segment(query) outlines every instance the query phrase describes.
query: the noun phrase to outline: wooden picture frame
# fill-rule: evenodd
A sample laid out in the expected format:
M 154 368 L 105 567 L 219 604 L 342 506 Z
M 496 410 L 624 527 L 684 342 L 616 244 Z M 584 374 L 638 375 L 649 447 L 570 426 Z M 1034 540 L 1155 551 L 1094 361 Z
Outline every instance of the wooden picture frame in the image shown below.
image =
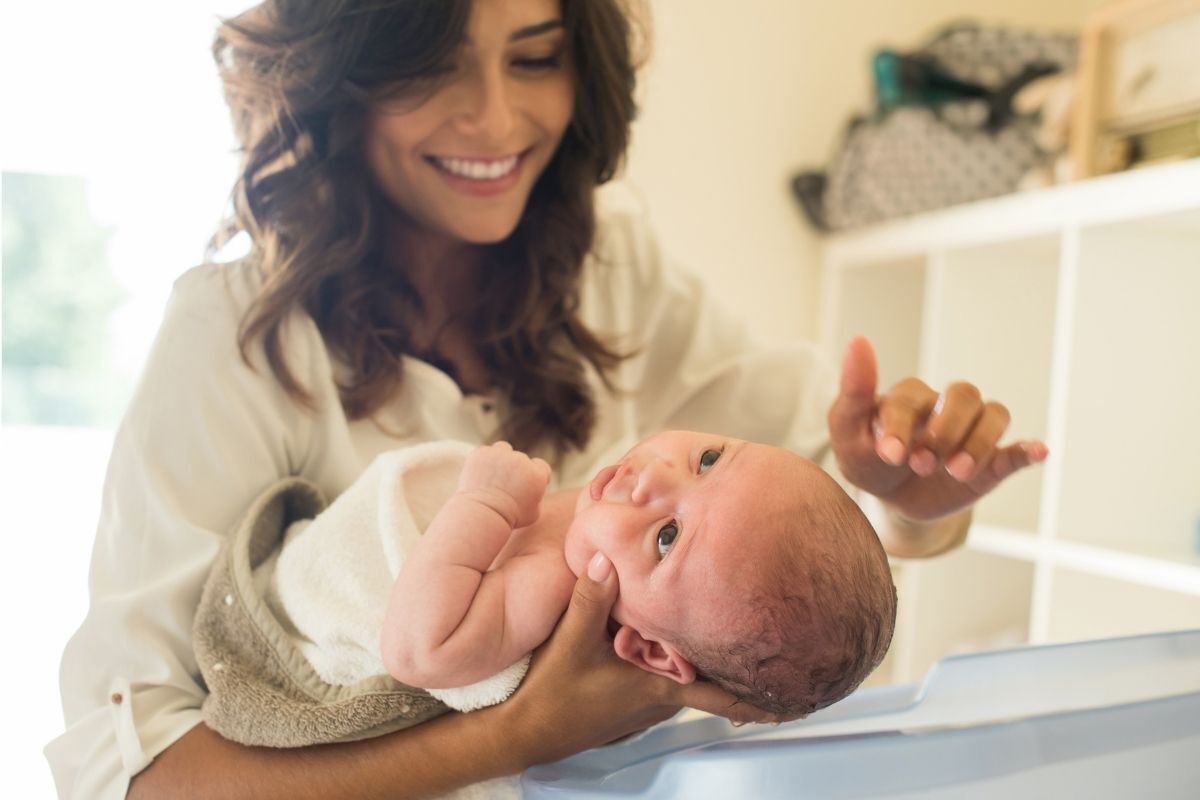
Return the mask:
M 1081 41 L 1070 145 L 1073 178 L 1079 179 L 1109 173 L 1175 153 L 1186 158 L 1193 144 L 1200 156 L 1200 0 L 1126 0 L 1101 9 L 1086 22 Z M 1152 146 L 1155 150 L 1151 157 L 1143 157 Z

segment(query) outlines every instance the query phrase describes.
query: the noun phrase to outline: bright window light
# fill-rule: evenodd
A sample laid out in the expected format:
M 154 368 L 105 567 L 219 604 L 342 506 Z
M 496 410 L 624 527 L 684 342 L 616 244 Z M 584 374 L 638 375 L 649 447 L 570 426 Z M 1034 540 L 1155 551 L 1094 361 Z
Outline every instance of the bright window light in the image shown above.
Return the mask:
M 148 350 L 174 279 L 202 260 L 207 241 L 224 212 L 236 165 L 230 127 L 211 56 L 211 40 L 220 17 L 234 15 L 250 4 L 244 0 L 117 0 L 73 3 L 4 3 L 0 8 L 0 99 L 5 115 L 0 130 L 0 167 L 4 188 L 3 316 L 0 321 L 5 350 L 0 396 L 0 529 L 9 543 L 12 568 L 0 587 L 6 634 L 20 646 L 0 667 L 0 681 L 9 688 L 11 718 L 21 722 L 0 732 L 0 749 L 7 754 L 6 796 L 53 797 L 55 789 L 40 749 L 63 728 L 57 681 L 62 648 L 87 611 L 87 571 L 112 433 Z

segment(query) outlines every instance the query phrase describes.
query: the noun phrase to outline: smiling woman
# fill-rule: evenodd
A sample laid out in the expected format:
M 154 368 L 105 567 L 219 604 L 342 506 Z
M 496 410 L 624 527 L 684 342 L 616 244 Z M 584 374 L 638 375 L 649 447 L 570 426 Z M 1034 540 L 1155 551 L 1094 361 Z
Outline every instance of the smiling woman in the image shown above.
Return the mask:
M 279 331 L 290 308 L 301 303 L 355 375 L 341 386 L 341 402 L 354 419 L 375 412 L 398 385 L 397 352 L 414 352 L 450 373 L 462 387 L 478 392 L 493 386 L 509 399 L 504 434 L 520 447 L 546 443 L 560 451 L 584 443 L 595 420 L 585 383 L 583 363 L 603 375 L 619 358 L 586 330 L 578 320 L 574 284 L 595 232 L 593 188 L 613 175 L 626 147 L 634 109 L 628 23 L 615 3 L 530 1 L 397 4 L 368 21 L 344 3 L 303 9 L 255 10 L 225 25 L 215 47 L 246 154 L 227 235 L 244 231 L 264 242 L 264 270 L 273 276 L 241 334 L 243 351 L 261 335 L 272 370 L 293 397 L 308 400 L 282 355 Z M 281 71 L 302 47 L 310 54 L 302 70 Z
M 376 739 L 298 752 L 247 749 L 215 735 L 201 720 L 207 687 L 199 680 L 192 630 L 197 597 L 220 543 L 261 490 L 281 478 L 306 477 L 331 498 L 347 491 L 377 452 L 445 437 L 484 442 L 505 436 L 553 459 L 559 480 L 574 482 L 644 428 L 665 427 L 672 409 L 641 405 L 642 368 L 618 354 L 661 325 L 652 362 L 674 361 L 698 314 L 720 330 L 720 315 L 703 310 L 696 284 L 663 273 L 651 241 L 632 219 L 596 215 L 594 190 L 613 175 L 625 151 L 634 110 L 628 21 L 617 2 L 606 0 L 358 0 L 313 4 L 269 0 L 220 26 L 214 50 L 241 150 L 231 213 L 213 247 L 240 236 L 251 245 L 248 258 L 198 267 L 179 279 L 136 391 L 115 438 L 91 574 L 91 608 L 63 657 L 62 686 L 68 729 L 46 748 L 61 794 L 82 797 L 167 796 L 188 791 L 214 796 L 428 794 L 497 776 L 611 740 L 671 715 L 684 703 L 749 718 L 767 718 L 715 687 L 656 681 L 615 657 L 604 630 L 618 584 L 612 571 L 578 579 L 575 601 L 518 693 L 500 708 L 441 718 Z M 792 432 L 795 446 L 810 450 L 821 435 L 795 423 L 790 405 L 755 421 L 774 440 Z M 749 344 L 731 319 L 728 332 L 696 355 L 699 364 L 737 362 Z M 645 396 L 680 398 L 703 391 L 703 383 L 659 386 Z M 610 372 L 622 369 L 621 393 L 610 391 Z
M 381 453 L 446 439 L 481 444 L 505 439 L 549 463 L 561 486 L 578 486 L 650 432 L 696 428 L 779 446 L 816 460 L 833 451 L 850 481 L 893 502 L 916 554 L 961 540 L 964 507 L 1039 453 L 998 444 L 1004 428 L 975 391 L 954 393 L 928 425 L 936 391 L 915 379 L 880 397 L 873 349 L 863 340 L 848 350 L 840 396 L 833 368 L 807 342 L 765 343 L 694 277 L 667 266 L 643 217 L 597 204 L 597 188 L 612 177 L 625 153 L 635 108 L 630 21 L 620 0 L 266 0 L 219 27 L 213 48 L 240 147 L 232 210 L 213 248 L 239 235 L 250 251 L 234 261 L 210 260 L 179 278 L 114 444 L 91 564 L 91 608 L 63 657 L 62 684 L 67 730 L 46 748 L 62 794 L 89 798 L 203 796 L 351 797 L 436 794 L 602 744 L 664 719 L 686 704 L 744 720 L 777 719 L 711 682 L 682 684 L 622 662 L 605 632 L 623 576 L 602 552 L 574 582 L 572 599 L 518 691 L 501 705 L 457 716 L 422 694 L 420 720 L 402 709 L 388 735 L 290 750 L 248 747 L 220 737 L 204 723 L 210 676 L 236 677 L 220 658 L 202 680 L 196 651 L 210 640 L 193 631 L 207 578 L 238 525 L 272 489 L 305 481 L 329 499 L 352 495 Z M 966 447 L 981 470 L 969 487 L 937 467 Z M 913 442 L 912 470 L 904 452 L 915 428 L 938 434 L 935 442 Z M 233 613 L 238 596 L 221 592 L 215 609 Z M 259 666 L 273 643 L 252 639 Z M 286 685 L 303 702 L 325 696 Z M 159 165 L 188 160 L 177 148 Z M 646 540 L 654 564 L 660 545 Z

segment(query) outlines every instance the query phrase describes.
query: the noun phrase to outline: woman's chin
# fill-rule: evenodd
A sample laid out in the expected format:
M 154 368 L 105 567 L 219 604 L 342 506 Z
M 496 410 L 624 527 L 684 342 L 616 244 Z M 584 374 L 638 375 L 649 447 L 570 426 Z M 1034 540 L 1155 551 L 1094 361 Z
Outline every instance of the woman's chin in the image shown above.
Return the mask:
M 455 227 L 454 234 L 463 242 L 475 245 L 492 245 L 500 243 L 509 238 L 516 228 L 520 218 L 519 215 L 508 215 L 491 218 L 482 217 L 474 220 L 466 219 L 461 219 Z

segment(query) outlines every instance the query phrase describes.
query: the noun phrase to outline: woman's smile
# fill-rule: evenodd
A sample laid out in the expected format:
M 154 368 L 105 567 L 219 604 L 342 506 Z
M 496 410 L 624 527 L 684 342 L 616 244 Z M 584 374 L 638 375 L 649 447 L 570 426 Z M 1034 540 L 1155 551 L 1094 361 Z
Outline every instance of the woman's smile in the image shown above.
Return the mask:
M 453 190 L 477 196 L 498 194 L 509 190 L 519 182 L 525 157 L 529 153 L 528 149 L 519 153 L 497 158 L 478 158 L 455 156 L 429 155 L 424 158 Z
M 379 189 L 396 210 L 427 235 L 469 245 L 498 243 L 509 237 L 519 224 L 535 184 L 552 161 L 574 112 L 573 68 L 566 50 L 561 6 L 554 0 L 535 0 L 525 3 L 494 0 L 472 3 L 470 19 L 460 41 L 446 57 L 445 69 L 430 92 L 410 102 L 380 101 L 368 110 L 364 139 L 365 159 Z

